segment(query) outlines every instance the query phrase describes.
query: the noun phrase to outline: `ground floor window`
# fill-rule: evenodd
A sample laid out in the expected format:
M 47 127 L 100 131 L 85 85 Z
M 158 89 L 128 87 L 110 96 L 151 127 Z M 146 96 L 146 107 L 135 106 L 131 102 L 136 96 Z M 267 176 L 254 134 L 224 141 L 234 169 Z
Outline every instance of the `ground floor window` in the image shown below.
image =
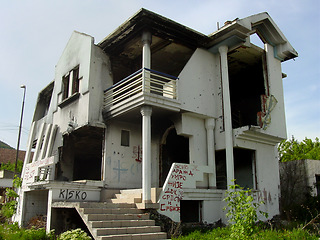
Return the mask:
M 255 189 L 256 188 L 255 159 L 255 151 L 247 149 L 239 148 L 233 148 L 234 160 L 234 172 L 237 185 L 238 183 L 242 187 L 246 188 Z M 227 185 L 226 162 L 226 153 L 225 149 L 220 151 L 216 151 L 215 158 L 216 156 L 216 171 L 217 189 L 227 189 Z

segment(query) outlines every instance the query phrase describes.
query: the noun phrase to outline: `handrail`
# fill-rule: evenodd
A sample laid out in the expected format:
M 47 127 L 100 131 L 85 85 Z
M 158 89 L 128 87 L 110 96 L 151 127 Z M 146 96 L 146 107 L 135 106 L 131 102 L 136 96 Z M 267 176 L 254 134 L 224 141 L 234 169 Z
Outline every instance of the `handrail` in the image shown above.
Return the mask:
M 139 70 L 126 77 L 113 85 L 103 91 L 105 92 L 115 87 L 123 82 L 124 82 L 134 76 L 141 72 L 142 72 L 143 69 L 139 69 Z
M 104 90 L 104 107 L 114 106 L 115 105 L 130 97 L 132 97 L 141 92 L 144 93 L 150 93 L 155 95 L 159 95 L 166 98 L 175 99 L 177 98 L 177 94 L 176 90 L 177 86 L 176 80 L 179 78 L 177 77 L 154 70 L 146 68 L 142 68 L 111 86 Z M 147 72 L 150 74 L 143 74 Z
M 158 71 L 151 69 L 145 68 L 143 69 L 147 70 L 151 72 L 155 72 L 154 73 L 169 77 L 170 78 L 174 78 L 172 79 L 177 80 L 180 78 L 171 75 L 169 74 L 163 73 L 159 71 Z

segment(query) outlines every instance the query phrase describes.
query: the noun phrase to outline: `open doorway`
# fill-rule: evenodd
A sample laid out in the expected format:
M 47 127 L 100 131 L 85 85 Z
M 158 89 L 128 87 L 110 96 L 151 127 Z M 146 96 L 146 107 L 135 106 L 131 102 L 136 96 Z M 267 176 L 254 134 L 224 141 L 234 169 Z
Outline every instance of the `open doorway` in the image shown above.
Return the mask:
M 72 132 L 68 135 L 64 135 L 63 140 L 63 146 L 60 150 L 60 160 L 57 167 L 57 180 L 69 181 L 84 180 L 101 180 L 102 178 L 101 173 L 102 157 L 102 147 L 103 143 L 104 129 L 102 128 L 86 126 Z
M 189 164 L 189 138 L 182 136 L 177 135 L 175 128 L 172 126 L 165 131 L 163 138 L 164 142 L 160 146 L 160 175 L 159 186 L 163 186 L 171 167 L 173 163 L 185 163 Z

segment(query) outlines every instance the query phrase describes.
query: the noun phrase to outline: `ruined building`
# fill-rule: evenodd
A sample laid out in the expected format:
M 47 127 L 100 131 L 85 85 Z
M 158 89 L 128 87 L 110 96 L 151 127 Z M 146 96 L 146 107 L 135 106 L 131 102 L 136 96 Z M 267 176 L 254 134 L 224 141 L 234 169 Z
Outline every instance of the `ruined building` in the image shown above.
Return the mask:
M 142 211 L 152 208 L 175 221 L 212 223 L 221 220 L 226 223 L 223 200 L 224 192 L 234 179 L 242 186 L 254 189 L 255 199 L 265 201 L 264 211 L 268 212 L 270 218 L 279 213 L 279 169 L 275 145 L 286 137 L 284 105 L 281 62 L 297 57 L 297 53 L 268 14 L 264 13 L 230 21 L 210 35 L 205 35 L 145 9 L 142 9 L 96 45 L 92 36 L 74 31 L 56 66 L 54 79 L 39 93 L 29 137 L 23 172 L 23 182 L 16 219 L 23 225 L 36 215 L 47 216 L 47 229 L 62 229 L 70 225 L 85 224 L 96 239 L 115 233 L 111 228 L 117 228 L 117 234 L 144 234 L 152 239 L 163 238 L 157 227 L 149 226 L 154 224 Z M 262 48 L 251 43 L 250 38 L 254 35 L 258 36 L 264 44 Z M 118 210 L 117 215 L 110 208 Z

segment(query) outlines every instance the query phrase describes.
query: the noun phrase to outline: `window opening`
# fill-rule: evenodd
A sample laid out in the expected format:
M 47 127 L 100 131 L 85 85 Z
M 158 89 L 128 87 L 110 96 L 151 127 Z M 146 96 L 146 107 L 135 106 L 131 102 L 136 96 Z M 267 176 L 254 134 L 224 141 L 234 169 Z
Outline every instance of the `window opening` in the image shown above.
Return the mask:
M 70 97 L 74 94 L 78 92 L 79 92 L 80 79 L 79 76 L 79 65 L 73 69 L 64 76 L 62 77 L 63 91 L 63 100 Z
M 126 130 L 121 130 L 121 146 L 127 146 L 127 148 L 130 144 L 130 132 Z
M 68 134 L 63 136 L 63 146 L 56 177 L 56 180 L 65 181 L 88 180 L 101 180 L 102 151 L 104 131 L 102 128 L 92 127 L 87 126 L 79 129 Z
M 238 148 L 233 148 L 234 160 L 234 172 L 236 183 L 245 188 L 256 189 L 257 185 L 256 185 L 255 162 L 255 151 L 253 150 Z M 219 150 L 221 151 L 216 151 L 215 155 L 216 161 L 216 173 L 217 189 L 227 189 L 227 185 L 226 162 L 226 150 Z
M 266 73 L 263 50 L 259 50 L 255 47 L 250 48 L 246 47 L 242 47 L 233 51 L 228 54 L 229 80 L 229 85 L 231 105 L 232 123 L 232 128 L 237 128 L 250 125 L 259 126 L 257 119 L 258 113 L 262 111 L 261 106 L 262 104 L 261 97 L 266 95 L 265 82 L 265 71 Z

